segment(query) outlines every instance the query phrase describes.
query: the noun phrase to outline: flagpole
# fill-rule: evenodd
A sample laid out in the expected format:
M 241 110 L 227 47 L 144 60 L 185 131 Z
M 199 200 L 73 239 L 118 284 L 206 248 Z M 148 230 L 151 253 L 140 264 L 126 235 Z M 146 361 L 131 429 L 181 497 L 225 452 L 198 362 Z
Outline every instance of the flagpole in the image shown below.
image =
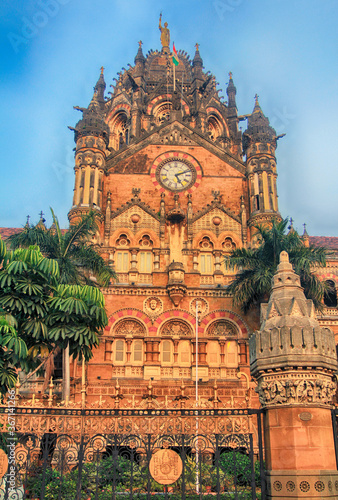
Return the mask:
M 173 76 L 174 80 L 173 85 L 173 90 L 175 93 L 176 89 L 176 85 L 175 70 L 175 66 L 176 66 L 174 62 L 173 63 Z

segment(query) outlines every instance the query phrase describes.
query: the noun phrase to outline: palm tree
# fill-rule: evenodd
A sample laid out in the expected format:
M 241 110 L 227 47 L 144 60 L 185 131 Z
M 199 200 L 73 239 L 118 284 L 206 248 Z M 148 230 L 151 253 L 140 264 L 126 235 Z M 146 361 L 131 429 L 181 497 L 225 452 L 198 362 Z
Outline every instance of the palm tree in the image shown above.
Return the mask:
M 57 261 L 60 274 L 59 281 L 60 285 L 78 285 L 107 286 L 112 279 L 116 279 L 115 273 L 98 253 L 95 246 L 91 240 L 98 230 L 97 222 L 98 214 L 92 211 L 81 217 L 78 223 L 71 225 L 67 231 L 62 231 L 57 218 L 51 208 L 53 224 L 48 230 L 44 225 L 42 220 L 35 226 L 26 225 L 21 233 L 15 234 L 8 238 L 12 248 L 27 247 L 38 244 L 44 256 Z M 64 352 L 63 374 L 64 384 L 64 396 L 68 398 L 70 390 L 69 357 L 69 345 Z M 47 373 L 50 376 L 53 365 L 53 355 L 49 357 Z
M 98 214 L 91 210 L 87 215 L 82 216 L 79 222 L 73 225 L 65 232 L 60 229 L 59 222 L 52 209 L 53 225 L 47 230 L 41 220 L 37 225 L 33 226 L 25 225 L 23 231 L 8 238 L 11 248 L 26 247 L 33 245 L 38 245 L 45 257 L 53 259 L 58 262 L 60 274 L 59 283 L 64 284 L 81 285 L 85 284 L 107 286 L 112 279 L 116 279 L 115 273 L 98 253 L 95 246 L 91 241 L 98 229 L 97 222 Z M 91 273 L 95 276 L 95 281 L 88 275 Z
M 230 284 L 228 288 L 233 297 L 233 302 L 245 312 L 266 299 L 270 296 L 272 279 L 276 272 L 281 251 L 287 251 L 295 272 L 299 275 L 306 297 L 312 299 L 316 308 L 321 309 L 325 292 L 327 288 L 326 284 L 321 282 L 314 273 L 315 267 L 326 267 L 327 250 L 323 247 L 307 246 L 296 231 L 292 229 L 286 234 L 288 218 L 278 222 L 274 221 L 270 227 L 260 225 L 256 226 L 259 246 L 247 249 L 243 248 L 236 249 L 224 260 L 227 268 L 240 270 L 235 278 Z
M 8 251 L 0 237 L 0 392 L 4 392 L 15 384 L 18 368 L 32 374 L 53 358 L 57 349 L 69 350 L 74 357 L 88 359 L 92 358 L 92 348 L 99 344 L 99 335 L 108 322 L 104 306 L 104 297 L 99 288 L 85 285 L 67 285 L 59 284 L 59 267 L 57 261 L 43 256 L 39 248 L 35 246 Z M 46 358 L 41 364 L 38 357 Z

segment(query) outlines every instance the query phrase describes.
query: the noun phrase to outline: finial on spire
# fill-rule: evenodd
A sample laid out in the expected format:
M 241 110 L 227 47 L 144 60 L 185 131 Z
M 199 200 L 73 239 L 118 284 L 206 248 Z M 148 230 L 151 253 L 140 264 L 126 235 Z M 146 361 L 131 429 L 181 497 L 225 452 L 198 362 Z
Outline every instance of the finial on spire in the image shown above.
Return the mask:
M 262 112 L 259 102 L 258 98 L 259 98 L 258 94 L 256 93 L 254 97 L 255 99 L 255 103 L 253 113 L 258 112 Z
M 194 67 L 198 66 L 201 70 L 203 66 L 203 61 L 199 52 L 199 48 L 200 44 L 198 43 L 196 43 L 195 46 L 196 52 L 195 50 L 195 55 L 193 61 L 193 67 Z
M 303 225 L 304 229 L 302 237 L 303 242 L 306 247 L 310 246 L 309 245 L 309 236 L 306 229 L 306 224 L 304 223 Z
M 103 75 L 104 69 L 104 68 L 102 65 L 100 69 L 101 71 L 101 75 Z
M 294 227 L 293 226 L 293 222 L 294 222 L 291 216 L 290 219 L 290 225 L 288 226 L 289 232 L 290 233 L 294 233 L 295 231 Z
M 143 42 L 140 40 L 138 43 L 140 48 L 142 48 Z
M 232 79 L 233 74 L 232 73 L 230 70 L 229 74 L 229 78 Z

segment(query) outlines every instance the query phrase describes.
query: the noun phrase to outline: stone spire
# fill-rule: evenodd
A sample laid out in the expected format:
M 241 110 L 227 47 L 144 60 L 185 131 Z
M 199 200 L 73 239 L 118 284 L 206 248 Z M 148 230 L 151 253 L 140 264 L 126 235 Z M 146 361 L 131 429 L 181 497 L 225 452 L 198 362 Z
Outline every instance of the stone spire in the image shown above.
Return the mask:
M 306 224 L 304 223 L 303 225 L 304 229 L 303 233 L 301 238 L 302 238 L 303 241 L 305 246 L 308 247 L 309 247 L 310 244 L 309 240 L 309 236 L 306 229 Z
M 75 108 L 83 113 L 82 119 L 76 124 L 75 128 L 68 127 L 75 132 L 75 142 L 77 142 L 80 137 L 89 136 L 99 136 L 103 138 L 107 146 L 109 142 L 109 128 L 104 119 L 104 90 L 106 86 L 103 74 L 103 68 L 102 66 L 100 76 L 94 88 L 94 94 L 88 108 L 81 108 L 77 106 Z
M 231 108 L 236 108 L 237 110 L 236 101 L 236 88 L 234 84 L 232 76 L 232 72 L 229 72 L 229 81 L 226 92 L 227 92 L 228 98 L 228 107 Z
M 333 376 L 337 369 L 337 360 L 334 336 L 330 328 L 323 328 L 319 325 L 312 300 L 306 298 L 300 283 L 300 277 L 293 271 L 287 252 L 281 252 L 280 263 L 273 279 L 271 295 L 268 304 L 261 304 L 261 329 L 250 338 L 250 367 L 252 375 L 257 378 L 260 401 L 263 406 L 286 404 L 330 404 L 335 388 Z
M 146 59 L 145 58 L 143 54 L 142 47 L 142 41 L 138 41 L 139 45 L 138 51 L 136 55 L 134 60 L 135 64 L 139 63 L 144 64 Z
M 275 142 L 276 136 L 276 131 L 271 127 L 269 123 L 269 119 L 265 116 L 260 106 L 258 99 L 258 95 L 256 93 L 255 98 L 255 103 L 254 108 L 252 114 L 248 116 L 248 125 L 247 129 L 244 134 L 244 139 L 249 137 L 250 141 L 248 142 L 259 143 L 270 143 Z M 246 152 L 248 144 L 244 144 L 244 148 Z
M 96 95 L 97 100 L 101 105 L 105 103 L 104 97 L 104 93 L 106 88 L 106 84 L 104 78 L 104 70 L 103 65 L 100 70 L 101 71 L 100 76 L 94 88 L 94 95 Z
M 192 65 L 194 69 L 198 68 L 202 69 L 203 67 L 203 61 L 200 55 L 199 49 L 199 45 L 200 44 L 196 43 L 195 48 L 196 49 L 195 52 L 194 58 L 192 64 Z

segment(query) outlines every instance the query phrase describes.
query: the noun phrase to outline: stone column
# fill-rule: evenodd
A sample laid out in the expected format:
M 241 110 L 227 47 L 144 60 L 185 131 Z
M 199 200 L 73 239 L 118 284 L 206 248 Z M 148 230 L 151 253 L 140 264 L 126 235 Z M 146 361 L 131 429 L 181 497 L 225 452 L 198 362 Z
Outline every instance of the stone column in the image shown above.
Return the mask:
M 272 291 L 269 302 L 261 305 L 261 329 L 253 334 L 250 340 L 250 367 L 252 376 L 257 380 L 257 390 L 261 404 L 265 410 L 264 425 L 268 499 L 287 499 L 338 498 L 338 476 L 331 418 L 332 399 L 335 389 L 334 375 L 337 370 L 337 361 L 334 336 L 330 329 L 319 326 L 312 301 L 305 298 L 299 276 L 294 273 L 286 252 L 282 252 L 277 272 L 273 279 Z

